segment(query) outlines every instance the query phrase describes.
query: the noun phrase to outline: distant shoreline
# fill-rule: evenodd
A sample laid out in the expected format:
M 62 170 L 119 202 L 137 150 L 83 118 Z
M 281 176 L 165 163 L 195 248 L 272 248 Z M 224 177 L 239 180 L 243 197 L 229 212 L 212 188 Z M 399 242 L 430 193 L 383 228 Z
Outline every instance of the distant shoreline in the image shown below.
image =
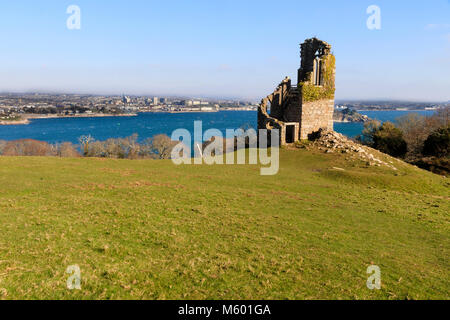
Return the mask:
M 333 120 L 334 123 L 359 123 L 363 124 L 364 123 L 363 121 L 359 121 L 343 120 Z
M 141 113 L 164 113 L 171 114 L 204 113 L 215 113 L 227 111 L 238 111 L 257 112 L 257 110 L 247 110 L 229 109 L 231 110 L 205 111 L 165 111 L 161 110 L 145 111 L 138 111 L 137 113 L 123 114 L 108 114 L 96 113 L 88 114 L 66 115 L 57 115 L 51 114 L 47 115 L 43 114 L 25 114 L 21 120 L 0 120 L 0 126 L 25 125 L 30 124 L 32 119 L 49 119 L 72 118 L 90 118 L 113 117 L 132 117 L 137 116 Z M 389 109 L 387 110 L 357 110 L 357 112 L 377 111 L 382 112 L 392 112 L 396 111 L 405 112 L 431 112 L 436 110 L 397 110 Z M 359 121 L 338 120 L 334 120 L 335 123 L 353 123 Z
M 140 111 L 137 113 L 166 113 L 170 114 L 181 113 L 216 113 L 221 111 L 210 110 L 212 111 L 210 111 L 175 111 L 159 110 L 155 110 L 153 111 Z
M 176 111 L 158 110 L 148 111 L 140 111 L 137 113 L 166 113 L 170 114 L 179 113 L 216 113 L 230 111 L 239 111 L 243 112 L 244 111 L 253 112 L 257 112 L 257 110 L 237 109 L 229 109 L 227 110 L 216 110 L 200 111 L 196 110 Z
M 6 125 L 4 126 L 11 125 L 26 125 L 30 123 L 31 122 L 27 119 L 23 120 L 0 120 L 0 125 Z
M 389 109 L 385 110 L 379 109 L 358 109 L 355 111 L 359 112 L 376 111 L 376 112 L 381 111 L 385 112 L 389 111 L 412 112 L 425 112 L 430 111 L 430 112 L 439 110 L 437 109 L 427 110 L 423 109 L 415 110 L 405 110 Z
M 30 124 L 30 120 L 37 119 L 47 119 L 70 118 L 88 118 L 111 117 L 129 117 L 138 116 L 139 113 L 165 113 L 169 114 L 186 113 L 214 113 L 226 111 L 242 111 L 255 112 L 258 110 L 242 110 L 233 109 L 229 110 L 223 110 L 213 111 L 215 110 L 207 111 L 165 111 L 161 110 L 147 111 L 138 111 L 137 113 L 125 114 L 107 114 L 95 113 L 89 114 L 67 115 L 55 115 L 51 114 L 47 115 L 43 114 L 25 114 L 21 120 L 0 120 L 0 125 L 26 125 Z
M 28 114 L 24 116 L 22 120 L 0 120 L 0 125 L 26 125 L 30 124 L 30 120 L 35 119 L 47 119 L 70 118 L 88 118 L 111 117 L 128 117 L 137 116 L 137 113 L 129 114 L 108 114 L 94 113 L 93 114 L 89 114 L 67 115 L 57 115 L 49 114 L 51 115 L 33 114 Z

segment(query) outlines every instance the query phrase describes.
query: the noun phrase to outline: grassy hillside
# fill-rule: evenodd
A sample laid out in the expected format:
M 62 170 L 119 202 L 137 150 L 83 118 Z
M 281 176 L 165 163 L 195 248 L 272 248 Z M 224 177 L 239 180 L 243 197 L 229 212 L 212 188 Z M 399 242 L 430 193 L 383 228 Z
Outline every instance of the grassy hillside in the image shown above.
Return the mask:
M 389 299 L 450 298 L 449 241 L 450 183 L 446 179 L 405 164 L 395 163 L 398 171 L 382 167 L 367 167 L 360 161 L 346 161 L 343 155 L 325 154 L 303 150 L 282 150 L 280 173 L 275 176 L 259 176 L 259 166 L 174 166 L 171 161 L 140 161 L 93 159 L 23 158 L 0 157 L 0 299 L 55 299 L 223 299 Z M 381 267 L 383 289 L 371 291 L 366 288 L 366 269 L 372 263 Z M 66 268 L 75 264 L 81 267 L 82 290 L 68 291 Z

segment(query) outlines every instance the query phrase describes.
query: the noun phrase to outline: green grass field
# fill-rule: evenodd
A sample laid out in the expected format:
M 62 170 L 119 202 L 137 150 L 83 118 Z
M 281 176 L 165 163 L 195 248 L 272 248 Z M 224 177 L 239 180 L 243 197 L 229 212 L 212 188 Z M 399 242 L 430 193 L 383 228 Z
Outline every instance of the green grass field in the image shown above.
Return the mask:
M 277 176 L 260 176 L 259 166 L 174 166 L 171 161 L 0 157 L 0 298 L 5 299 L 430 299 L 450 299 L 449 237 L 450 183 L 447 179 L 405 164 L 395 163 L 398 171 L 380 167 L 368 167 L 362 162 L 346 160 L 344 156 L 303 150 L 281 150 L 280 171 Z M 366 286 L 366 269 L 372 263 L 381 267 L 382 289 L 370 291 Z M 68 290 L 66 268 L 71 265 L 80 265 L 82 279 L 81 290 Z

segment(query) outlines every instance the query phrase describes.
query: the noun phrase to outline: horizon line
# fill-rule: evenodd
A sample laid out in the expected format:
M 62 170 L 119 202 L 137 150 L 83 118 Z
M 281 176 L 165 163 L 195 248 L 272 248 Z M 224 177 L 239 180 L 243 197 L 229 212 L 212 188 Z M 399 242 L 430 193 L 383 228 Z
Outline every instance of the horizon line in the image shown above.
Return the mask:
M 0 90 L 0 95 L 14 94 L 17 95 L 24 94 L 22 95 L 36 94 L 59 95 L 70 95 L 93 96 L 105 96 L 103 97 L 122 96 L 147 97 L 158 97 L 181 98 L 189 98 L 219 100 L 238 100 L 242 101 L 253 102 L 263 98 L 238 97 L 236 96 L 216 96 L 200 94 L 194 94 L 190 95 L 186 94 L 151 94 L 147 93 L 143 94 L 136 94 L 138 93 L 129 94 L 125 92 L 119 93 L 85 92 L 80 92 L 74 91 L 70 92 L 66 91 L 56 91 L 34 90 L 20 91 Z M 378 98 L 335 98 L 335 102 L 388 102 L 401 102 L 424 103 L 450 103 L 450 99 L 446 100 L 429 100 L 423 99 L 401 98 L 394 98 L 380 97 Z

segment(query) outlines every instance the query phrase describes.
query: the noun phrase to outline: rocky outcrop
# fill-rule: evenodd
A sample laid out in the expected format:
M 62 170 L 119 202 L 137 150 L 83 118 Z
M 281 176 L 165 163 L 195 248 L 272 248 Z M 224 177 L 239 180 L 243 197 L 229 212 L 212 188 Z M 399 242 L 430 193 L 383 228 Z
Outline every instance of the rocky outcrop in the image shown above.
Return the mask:
M 312 145 L 322 151 L 329 153 L 342 153 L 347 154 L 351 157 L 357 159 L 367 162 L 370 166 L 385 166 L 397 171 L 397 169 L 393 164 L 399 160 L 372 148 L 360 144 L 349 139 L 343 135 L 333 131 L 319 131 L 314 135 Z
M 334 113 L 333 118 L 334 122 L 358 122 L 362 123 L 367 122 L 371 119 L 367 116 L 361 114 L 353 110 L 347 109 L 343 109 L 345 110 L 335 110 Z

